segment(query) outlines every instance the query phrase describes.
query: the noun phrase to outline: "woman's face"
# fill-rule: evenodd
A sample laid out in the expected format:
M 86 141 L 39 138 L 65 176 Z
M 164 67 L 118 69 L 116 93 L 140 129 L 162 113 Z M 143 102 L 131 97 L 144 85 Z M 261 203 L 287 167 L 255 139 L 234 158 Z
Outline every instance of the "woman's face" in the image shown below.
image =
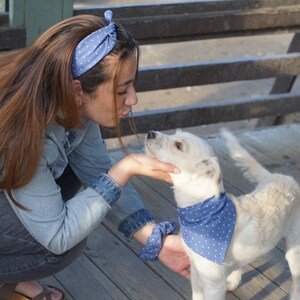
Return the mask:
M 114 127 L 119 120 L 127 117 L 132 110 L 132 106 L 137 104 L 138 99 L 136 93 L 133 83 L 135 78 L 137 67 L 137 60 L 136 55 L 130 55 L 123 63 L 117 80 L 116 101 L 117 121 L 116 117 L 114 99 L 114 78 L 102 84 L 97 88 L 96 92 L 91 95 L 84 93 L 83 105 L 81 109 L 81 115 L 86 117 L 99 124 L 106 127 Z

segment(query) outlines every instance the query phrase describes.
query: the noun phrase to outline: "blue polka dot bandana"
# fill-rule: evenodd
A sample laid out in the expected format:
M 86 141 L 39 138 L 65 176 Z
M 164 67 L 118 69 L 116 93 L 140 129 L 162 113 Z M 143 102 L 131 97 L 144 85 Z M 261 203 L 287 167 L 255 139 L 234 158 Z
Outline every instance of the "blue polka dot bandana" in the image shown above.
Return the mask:
M 162 247 L 162 241 L 165 236 L 170 234 L 174 232 L 176 228 L 176 226 L 175 222 L 165 221 L 155 226 L 145 245 L 141 250 L 139 254 L 139 258 L 143 261 L 155 261 Z
M 77 78 L 89 70 L 105 57 L 105 56 L 115 48 L 117 36 L 116 31 L 116 26 L 114 22 L 112 22 L 112 11 L 108 10 L 103 14 L 105 18 L 109 23 L 108 25 L 90 34 L 78 43 L 78 44 L 74 50 L 72 58 L 72 74 L 73 78 Z
M 232 237 L 236 221 L 236 211 L 235 206 L 231 200 L 227 198 L 226 193 L 222 193 L 219 198 L 215 196 L 208 199 L 195 205 L 183 208 L 178 208 L 179 220 L 181 227 L 181 231 L 184 242 L 186 243 L 188 247 L 201 256 L 218 264 L 222 264 L 225 258 L 226 252 Z

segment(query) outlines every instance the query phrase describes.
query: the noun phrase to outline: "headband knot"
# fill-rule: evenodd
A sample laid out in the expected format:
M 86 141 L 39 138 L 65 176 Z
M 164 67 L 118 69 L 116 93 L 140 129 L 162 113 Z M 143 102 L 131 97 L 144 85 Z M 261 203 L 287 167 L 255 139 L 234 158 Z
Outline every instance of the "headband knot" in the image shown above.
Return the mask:
M 72 74 L 73 78 L 77 78 L 89 70 L 105 57 L 105 56 L 115 48 L 117 36 L 116 31 L 116 26 L 114 22 L 112 22 L 112 11 L 108 10 L 104 14 L 104 18 L 108 21 L 108 25 L 97 30 L 93 32 L 80 41 L 75 48 L 73 53 L 72 60 Z

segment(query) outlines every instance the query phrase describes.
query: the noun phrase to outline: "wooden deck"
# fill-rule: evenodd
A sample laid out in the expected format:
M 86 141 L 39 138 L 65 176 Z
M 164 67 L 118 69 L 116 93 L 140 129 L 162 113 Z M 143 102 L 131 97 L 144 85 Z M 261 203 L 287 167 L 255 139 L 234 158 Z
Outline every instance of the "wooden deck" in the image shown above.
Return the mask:
M 87 249 L 76 262 L 63 271 L 44 281 L 63 287 L 68 293 L 68 299 L 83 300 L 116 300 L 129 299 L 158 300 L 169 299 L 176 300 L 191 299 L 191 290 L 189 281 L 170 271 L 158 262 L 145 264 L 136 257 L 140 247 L 136 242 L 126 242 L 113 226 L 105 222 L 90 235 Z M 270 128 L 253 130 L 237 134 L 243 145 L 268 169 L 273 171 L 293 175 L 300 183 L 300 124 L 293 124 Z M 271 253 L 259 259 L 246 267 L 244 272 L 242 284 L 234 293 L 228 293 L 226 299 L 258 300 L 265 299 L 288 299 L 288 294 L 290 283 L 290 274 L 287 264 L 284 259 L 283 243 L 280 243 Z M 177 215 L 172 192 L 167 184 L 143 177 L 139 178 L 135 177 L 132 182 L 144 200 L 145 204 L 157 219 L 158 221 L 167 220 L 177 221 Z M 207 138 L 220 160 L 225 182 L 226 191 L 236 194 L 249 192 L 252 188 L 242 177 L 237 168 L 233 166 L 223 146 L 222 139 L 218 136 Z M 112 150 L 112 160 L 118 160 L 123 154 L 118 150 Z M 143 151 L 140 146 L 129 151 Z

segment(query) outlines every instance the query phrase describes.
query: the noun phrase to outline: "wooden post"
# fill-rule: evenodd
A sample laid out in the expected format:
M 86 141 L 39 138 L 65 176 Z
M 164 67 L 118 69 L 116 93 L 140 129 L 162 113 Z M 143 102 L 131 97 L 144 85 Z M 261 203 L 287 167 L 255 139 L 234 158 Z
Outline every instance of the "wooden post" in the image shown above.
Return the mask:
M 8 12 L 9 0 L 0 0 L 1 5 L 1 9 L 0 12 L 4 13 L 2 12 Z
M 73 0 L 9 0 L 10 14 L 10 25 L 16 27 L 26 27 L 26 44 L 28 45 L 32 43 L 39 35 L 54 24 L 60 21 L 73 15 Z

